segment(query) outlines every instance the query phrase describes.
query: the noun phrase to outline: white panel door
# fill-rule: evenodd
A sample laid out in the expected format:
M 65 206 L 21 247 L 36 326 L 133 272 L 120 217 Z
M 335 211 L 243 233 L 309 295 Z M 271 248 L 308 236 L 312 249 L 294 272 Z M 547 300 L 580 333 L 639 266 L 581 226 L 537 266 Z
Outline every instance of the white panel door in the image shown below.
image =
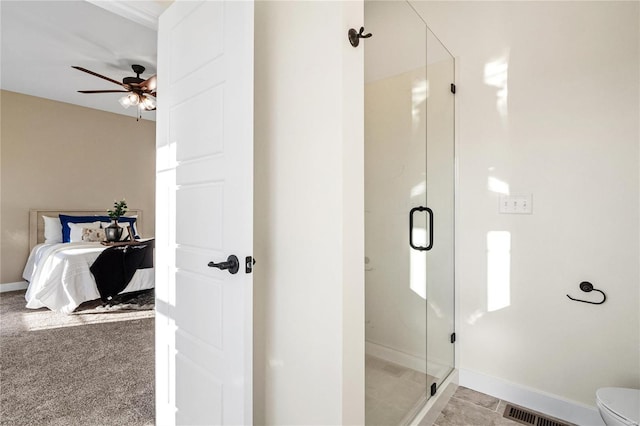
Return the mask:
M 252 274 L 246 264 L 252 254 L 253 217 L 253 1 L 177 1 L 160 17 L 158 54 L 156 297 L 156 423 L 187 425 L 252 424 Z M 211 262 L 218 264 L 227 260 L 229 255 L 236 255 L 240 269 L 235 273 L 207 265 Z

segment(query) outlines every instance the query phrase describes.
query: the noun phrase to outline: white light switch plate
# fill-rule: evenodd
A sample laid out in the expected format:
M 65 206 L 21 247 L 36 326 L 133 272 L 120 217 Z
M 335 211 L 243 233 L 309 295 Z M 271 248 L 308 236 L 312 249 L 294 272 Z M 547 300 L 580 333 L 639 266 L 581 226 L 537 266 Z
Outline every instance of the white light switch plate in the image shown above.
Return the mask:
M 499 213 L 504 214 L 532 214 L 532 194 L 527 194 L 525 195 L 501 195 L 499 198 Z

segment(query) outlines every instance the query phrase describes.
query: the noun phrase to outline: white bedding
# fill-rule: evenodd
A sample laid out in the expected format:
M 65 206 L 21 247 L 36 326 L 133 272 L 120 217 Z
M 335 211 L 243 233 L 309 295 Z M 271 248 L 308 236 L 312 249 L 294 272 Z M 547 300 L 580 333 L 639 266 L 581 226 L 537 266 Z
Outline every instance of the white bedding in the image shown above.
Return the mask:
M 98 256 L 106 247 L 98 243 L 91 243 L 84 242 L 76 243 L 40 244 L 34 247 L 29 257 L 22 276 L 29 284 L 25 297 L 27 302 L 26 308 L 37 309 L 46 307 L 52 310 L 64 313 L 71 313 L 83 302 L 101 298 L 94 279 L 89 269 L 92 264 Z M 154 268 L 137 270 L 129 284 L 121 293 L 150 289 L 154 287 Z

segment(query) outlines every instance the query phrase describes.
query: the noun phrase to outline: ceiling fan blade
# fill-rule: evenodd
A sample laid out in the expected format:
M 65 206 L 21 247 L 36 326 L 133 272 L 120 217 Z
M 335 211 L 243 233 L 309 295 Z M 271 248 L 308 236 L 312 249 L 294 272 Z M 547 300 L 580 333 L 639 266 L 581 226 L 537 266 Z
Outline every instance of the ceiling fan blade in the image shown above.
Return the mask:
M 85 72 L 92 75 L 106 80 L 121 86 L 123 86 L 123 84 L 122 83 L 118 81 L 99 74 L 81 67 L 77 66 L 73 66 L 71 67 L 84 72 Z
M 157 85 L 157 75 L 153 75 L 148 79 L 141 83 L 140 84 L 140 88 L 145 91 L 148 92 L 155 92 Z
M 82 91 L 82 90 L 77 92 L 82 93 L 89 94 L 100 93 L 127 93 L 130 91 L 124 90 L 92 90 Z

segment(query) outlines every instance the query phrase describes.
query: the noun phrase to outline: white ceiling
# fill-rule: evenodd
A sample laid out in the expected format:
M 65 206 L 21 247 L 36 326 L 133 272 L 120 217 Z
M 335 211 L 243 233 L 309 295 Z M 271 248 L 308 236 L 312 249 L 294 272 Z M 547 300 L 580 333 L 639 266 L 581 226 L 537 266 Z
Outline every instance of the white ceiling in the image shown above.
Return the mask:
M 123 109 L 118 102 L 122 93 L 92 94 L 79 94 L 77 90 L 90 90 L 119 89 L 118 85 L 71 68 L 72 65 L 80 66 L 119 81 L 126 76 L 136 76 L 131 69 L 132 64 L 141 64 L 147 69 L 140 77 L 147 78 L 156 73 L 156 53 L 157 39 L 154 27 L 157 23 L 157 17 L 169 3 L 153 1 L 82 1 L 13 1 L 1 0 L 0 5 L 1 32 L 0 57 L 0 87 L 6 90 L 135 117 L 135 108 Z M 155 120 L 155 112 L 143 112 L 143 119 Z

